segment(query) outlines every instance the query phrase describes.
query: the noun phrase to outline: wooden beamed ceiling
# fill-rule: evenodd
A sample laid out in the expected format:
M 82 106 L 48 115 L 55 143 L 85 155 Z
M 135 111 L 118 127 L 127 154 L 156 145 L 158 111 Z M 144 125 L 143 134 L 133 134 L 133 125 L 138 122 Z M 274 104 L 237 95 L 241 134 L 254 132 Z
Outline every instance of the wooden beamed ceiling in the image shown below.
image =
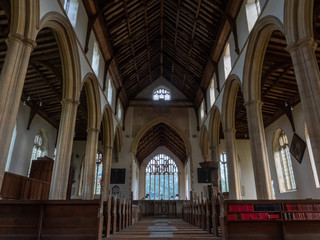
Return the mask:
M 161 75 L 178 88 L 196 105 L 210 79 L 210 66 L 217 62 L 225 43 L 224 39 L 228 38 L 231 28 L 227 22 L 236 17 L 241 1 L 204 0 L 200 1 L 186 0 L 143 0 L 139 1 L 99 0 L 89 1 L 83 0 L 90 18 L 96 18 L 95 26 L 101 24 L 104 41 L 100 39 L 102 35 L 97 33 L 97 28 L 94 28 L 103 52 L 112 51 L 109 55 L 104 53 L 104 59 L 113 61 L 111 66 L 116 67 L 120 81 L 115 84 L 117 90 L 125 93 L 130 100 Z M 59 48 L 52 29 L 44 28 L 37 36 L 37 46 L 31 55 L 22 95 L 22 101 L 29 105 L 34 113 L 38 113 L 58 129 L 60 121 L 63 77 Z M 286 50 L 286 42 L 282 33 L 276 31 L 272 35 L 268 44 L 262 70 L 261 82 L 263 119 L 265 128 L 288 111 L 288 107 L 293 106 L 300 102 L 297 85 L 290 55 Z M 4 0 L 0 2 L 0 69 L 1 71 L 7 50 L 5 41 L 8 37 L 10 26 L 10 1 Z M 236 119 L 237 138 L 244 138 L 249 136 L 242 94 L 238 94 L 236 108 Z M 320 7 L 319 1 L 315 1 L 314 12 L 314 36 L 317 43 L 316 56 L 320 67 Z M 87 112 L 86 97 L 81 97 L 76 121 L 86 121 Z M 76 128 L 76 138 L 84 140 L 86 124 L 82 122 L 79 129 Z M 92 13 L 91 5 L 96 6 L 96 12 Z M 109 43 L 104 46 L 101 42 Z
M 186 147 L 183 140 L 177 132 L 165 123 L 159 123 L 150 128 L 143 136 L 140 140 L 137 149 L 136 158 L 140 165 L 143 160 L 147 158 L 151 153 L 159 147 L 164 146 L 177 156 L 181 161 L 184 165 L 187 161 Z
M 88 44 L 89 32 L 93 28 L 104 53 L 109 51 L 109 54 L 103 54 L 106 60 L 111 58 L 115 66 L 120 83 L 115 84 L 125 92 L 127 99 L 131 100 L 153 82 L 162 76 L 182 92 L 187 98 L 198 106 L 199 91 L 203 99 L 202 85 L 207 85 L 213 73 L 212 61 L 217 61 L 216 52 L 222 52 L 226 40 L 231 30 L 232 21 L 237 15 L 243 1 L 229 0 L 142 0 L 138 1 L 118 0 L 82 0 L 89 16 L 89 21 L 87 37 Z M 126 107 L 128 103 L 123 103 Z

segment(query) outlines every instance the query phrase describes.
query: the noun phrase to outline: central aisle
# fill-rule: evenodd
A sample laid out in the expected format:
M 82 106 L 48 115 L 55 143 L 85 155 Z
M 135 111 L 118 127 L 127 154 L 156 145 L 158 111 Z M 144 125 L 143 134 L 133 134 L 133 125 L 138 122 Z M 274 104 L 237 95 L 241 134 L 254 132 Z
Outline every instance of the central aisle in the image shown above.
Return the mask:
M 110 236 L 110 239 L 122 239 L 120 240 L 129 239 L 179 239 L 183 240 L 188 239 L 222 239 L 220 238 L 215 238 L 210 234 L 200 229 L 185 222 L 181 219 L 162 218 L 153 218 L 144 218 L 139 222 L 122 231 Z

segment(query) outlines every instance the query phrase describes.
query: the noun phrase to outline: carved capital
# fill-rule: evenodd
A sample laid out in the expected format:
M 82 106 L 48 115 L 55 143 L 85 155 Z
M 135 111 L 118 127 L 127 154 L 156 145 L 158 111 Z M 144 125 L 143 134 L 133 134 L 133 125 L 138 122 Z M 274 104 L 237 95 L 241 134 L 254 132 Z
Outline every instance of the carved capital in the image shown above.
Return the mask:
M 309 46 L 312 50 L 315 50 L 317 46 L 317 45 L 316 41 L 312 38 L 305 38 L 298 41 L 299 42 L 292 43 L 286 47 L 286 50 L 291 54 L 292 52 L 297 50 L 303 47 Z
M 7 40 L 6 41 L 8 46 L 10 46 L 10 42 L 13 41 L 17 41 L 31 48 L 32 50 L 37 46 L 36 41 L 32 40 L 33 39 L 26 38 L 23 36 L 19 34 L 15 33 L 10 33 Z
M 69 105 L 70 104 L 71 105 L 78 106 L 80 102 L 76 100 L 67 98 L 63 99 L 62 98 L 61 104 L 64 105 Z

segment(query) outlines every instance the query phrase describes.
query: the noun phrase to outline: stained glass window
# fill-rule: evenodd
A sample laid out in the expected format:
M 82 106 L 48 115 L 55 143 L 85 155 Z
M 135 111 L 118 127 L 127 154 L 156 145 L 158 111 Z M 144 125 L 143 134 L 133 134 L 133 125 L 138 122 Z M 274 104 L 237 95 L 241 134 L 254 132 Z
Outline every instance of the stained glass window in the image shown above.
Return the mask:
M 167 89 L 163 88 L 159 88 L 153 92 L 153 100 L 157 101 L 159 100 L 163 100 L 167 101 L 171 100 L 171 95 L 169 91 Z
M 146 200 L 170 200 L 179 199 L 179 185 L 178 172 L 178 168 L 174 160 L 168 156 L 164 154 L 158 154 L 150 160 L 146 168 Z
M 95 189 L 94 193 L 96 194 L 100 194 L 101 192 L 102 175 L 102 170 L 103 166 L 102 161 L 102 153 L 98 152 L 96 155 L 96 163 L 95 180 L 95 184 L 94 189 Z
M 220 155 L 220 174 L 221 188 L 222 192 L 229 192 L 228 180 L 228 176 L 227 159 L 226 152 L 222 152 Z

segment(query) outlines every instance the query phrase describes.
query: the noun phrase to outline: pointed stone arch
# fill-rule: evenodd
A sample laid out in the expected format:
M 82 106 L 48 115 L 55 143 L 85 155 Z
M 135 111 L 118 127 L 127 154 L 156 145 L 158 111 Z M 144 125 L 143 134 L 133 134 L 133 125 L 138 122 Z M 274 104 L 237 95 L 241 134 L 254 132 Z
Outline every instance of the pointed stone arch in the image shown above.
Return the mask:
M 221 119 L 221 115 L 219 110 L 217 106 L 215 105 L 213 105 L 211 111 L 209 125 L 209 140 L 211 144 L 210 147 L 214 147 L 219 145 L 220 127 Z
M 84 79 L 82 88 L 86 91 L 88 116 L 88 123 L 87 128 L 91 128 L 100 129 L 101 117 L 101 103 L 99 90 L 98 85 L 98 81 L 96 77 L 93 73 L 87 73 Z
M 58 13 L 54 12 L 47 13 L 42 19 L 41 18 L 39 31 L 44 28 L 47 27 L 53 30 L 60 49 L 61 59 L 62 64 L 63 86 L 62 99 L 69 99 L 75 101 L 79 101 L 80 96 L 81 84 L 81 75 L 79 54 L 77 44 L 75 33 L 73 28 L 69 21 L 62 15 Z
M 246 54 L 245 59 L 243 74 L 243 81 L 242 86 L 244 101 L 246 103 L 259 100 L 261 99 L 261 81 L 260 81 L 263 63 L 266 49 L 270 38 L 273 32 L 278 30 L 283 33 L 283 25 L 279 19 L 273 16 L 264 17 L 257 22 L 252 30 L 249 38 L 248 47 Z
M 240 184 L 239 168 L 239 164 L 237 156 L 237 152 L 235 134 L 236 131 L 235 126 L 235 111 L 237 96 L 238 91 L 241 84 L 239 77 L 233 74 L 228 77 L 225 84 L 223 97 L 222 102 L 221 120 L 223 128 L 225 139 L 225 146 L 227 155 L 228 169 L 229 193 L 230 199 L 240 199 L 241 195 Z
M 235 129 L 235 112 L 237 93 L 238 91 L 241 87 L 241 83 L 239 77 L 233 74 L 229 76 L 230 77 L 226 80 L 222 104 L 221 119 L 224 130 L 225 132 L 229 129 Z
M 114 139 L 113 145 L 114 151 L 116 162 L 118 162 L 118 160 L 119 156 L 118 156 L 121 151 L 121 149 L 123 145 L 123 138 L 122 129 L 120 125 L 121 124 L 118 124 L 115 130 Z
M 286 34 L 288 45 L 295 43 L 303 39 L 314 39 L 313 26 L 313 21 L 314 1 L 289 0 L 285 0 L 284 19 L 284 31 Z
M 108 105 L 107 104 L 104 108 L 102 115 L 102 122 L 101 122 L 103 133 L 103 145 L 111 148 L 113 147 L 114 139 L 114 128 L 113 123 L 112 110 L 110 106 Z
M 39 0 L 29 0 L 27 1 L 19 0 L 17 1 L 11 1 L 11 16 L 10 33 L 18 35 L 28 40 L 35 41 L 39 28 L 40 10 L 40 5 Z
M 210 159 L 210 153 L 209 146 L 210 148 L 209 135 L 207 129 L 204 125 L 203 125 L 200 130 L 200 147 L 203 157 L 204 161 L 209 161 Z
M 133 156 L 135 156 L 137 152 L 138 145 L 140 140 L 143 136 L 150 128 L 159 123 L 163 123 L 174 129 L 179 135 L 182 139 L 185 145 L 186 149 L 187 158 L 189 158 L 191 155 L 191 145 L 189 141 L 181 129 L 174 124 L 167 120 L 168 119 L 163 118 L 159 117 L 161 118 L 157 118 L 151 121 L 147 124 L 141 129 L 139 131 L 136 135 L 132 144 L 132 148 L 131 149 Z

